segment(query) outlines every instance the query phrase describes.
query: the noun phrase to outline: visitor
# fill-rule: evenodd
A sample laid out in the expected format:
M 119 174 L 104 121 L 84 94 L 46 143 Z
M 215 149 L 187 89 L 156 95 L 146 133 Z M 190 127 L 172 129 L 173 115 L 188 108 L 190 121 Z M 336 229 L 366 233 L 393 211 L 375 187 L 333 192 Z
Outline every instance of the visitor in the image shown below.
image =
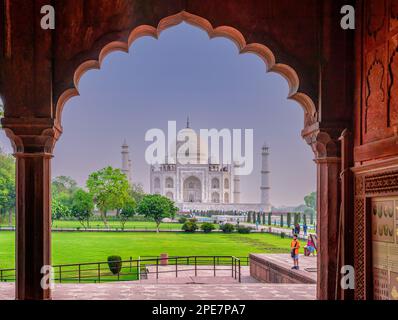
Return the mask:
M 297 234 L 295 234 L 291 243 L 291 256 L 293 260 L 294 265 L 292 268 L 292 269 L 299 270 L 299 252 L 300 244 L 297 238 Z
M 296 227 L 296 234 L 299 235 L 300 233 L 300 226 L 297 222 Z
M 308 237 L 307 243 L 305 247 L 308 252 L 308 256 L 312 255 L 315 256 L 315 246 L 311 238 L 312 237 Z
M 306 224 L 307 223 L 304 223 L 303 228 L 304 236 L 308 235 L 307 234 L 307 228 L 308 228 Z

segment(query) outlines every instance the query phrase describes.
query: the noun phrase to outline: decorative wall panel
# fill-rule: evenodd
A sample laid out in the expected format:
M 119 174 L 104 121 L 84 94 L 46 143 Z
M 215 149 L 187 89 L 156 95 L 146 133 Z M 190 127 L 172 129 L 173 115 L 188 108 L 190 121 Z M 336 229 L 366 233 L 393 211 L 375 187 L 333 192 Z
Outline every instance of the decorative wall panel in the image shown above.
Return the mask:
M 372 198 L 372 251 L 374 299 L 398 299 L 398 211 L 398 197 L 392 197 L 388 198 Z

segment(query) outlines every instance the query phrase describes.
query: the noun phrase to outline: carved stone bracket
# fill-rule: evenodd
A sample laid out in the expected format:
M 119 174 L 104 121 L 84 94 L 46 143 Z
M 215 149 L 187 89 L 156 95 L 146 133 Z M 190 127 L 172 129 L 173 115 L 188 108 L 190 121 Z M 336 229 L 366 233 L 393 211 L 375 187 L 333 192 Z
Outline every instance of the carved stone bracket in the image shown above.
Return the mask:
M 321 128 L 318 121 L 312 125 L 305 128 L 302 132 L 302 136 L 313 151 L 316 159 L 329 158 L 340 158 L 340 143 L 339 138 L 344 128 Z
M 11 141 L 15 154 L 36 153 L 45 153 L 52 154 L 56 142 L 62 133 L 62 129 L 56 125 L 53 119 L 41 118 L 2 118 L 2 125 L 8 137 Z

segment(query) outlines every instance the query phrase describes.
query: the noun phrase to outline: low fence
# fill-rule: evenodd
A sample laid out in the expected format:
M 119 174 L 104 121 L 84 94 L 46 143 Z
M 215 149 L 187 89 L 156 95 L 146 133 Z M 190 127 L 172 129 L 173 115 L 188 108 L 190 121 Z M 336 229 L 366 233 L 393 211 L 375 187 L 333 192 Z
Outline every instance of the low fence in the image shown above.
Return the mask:
M 200 271 L 212 271 L 213 276 L 216 277 L 218 272 L 223 271 L 230 271 L 233 278 L 241 283 L 241 267 L 249 265 L 249 257 L 221 256 L 177 256 L 173 257 L 141 257 L 138 259 L 132 259 L 120 261 L 120 269 L 117 273 L 112 273 L 108 262 L 98 262 L 74 264 L 53 265 L 53 281 L 56 283 L 94 283 L 118 281 L 134 281 L 149 278 L 147 277 L 153 274 L 157 280 L 161 274 L 170 273 L 178 277 L 182 272 L 193 271 L 196 277 Z M 8 269 L 0 269 L 0 282 L 11 282 L 15 281 L 15 269 L 12 268 Z M 173 267 L 168 269 L 162 268 L 167 265 Z

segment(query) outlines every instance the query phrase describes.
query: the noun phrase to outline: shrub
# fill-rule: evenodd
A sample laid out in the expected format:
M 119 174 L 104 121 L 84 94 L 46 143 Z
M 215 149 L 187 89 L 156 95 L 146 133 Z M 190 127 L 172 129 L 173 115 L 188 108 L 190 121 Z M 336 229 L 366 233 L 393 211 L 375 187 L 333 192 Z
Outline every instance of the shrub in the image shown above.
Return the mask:
M 282 239 L 284 239 L 286 235 L 286 233 L 285 232 L 281 232 L 280 235 Z
M 234 225 L 233 225 L 229 223 L 226 223 L 222 225 L 221 224 L 220 229 L 225 233 L 231 233 L 233 232 L 235 228 Z
M 213 229 L 214 231 L 215 227 L 212 223 L 206 222 L 202 224 L 201 227 L 201 228 L 204 232 L 205 233 L 210 233 Z
M 182 229 L 183 231 L 188 232 L 195 232 L 198 228 L 197 224 L 196 223 L 196 222 L 190 220 L 188 221 L 187 221 L 183 224 Z
M 179 217 L 178 222 L 182 224 L 184 224 L 187 220 L 187 218 L 183 216 L 181 217 Z
M 252 230 L 252 228 L 250 227 L 241 226 L 237 227 L 237 229 L 238 233 L 245 234 L 247 234 L 251 232 Z
M 120 273 L 122 266 L 122 260 L 120 256 L 109 256 L 108 259 L 108 265 L 111 272 L 115 275 Z

